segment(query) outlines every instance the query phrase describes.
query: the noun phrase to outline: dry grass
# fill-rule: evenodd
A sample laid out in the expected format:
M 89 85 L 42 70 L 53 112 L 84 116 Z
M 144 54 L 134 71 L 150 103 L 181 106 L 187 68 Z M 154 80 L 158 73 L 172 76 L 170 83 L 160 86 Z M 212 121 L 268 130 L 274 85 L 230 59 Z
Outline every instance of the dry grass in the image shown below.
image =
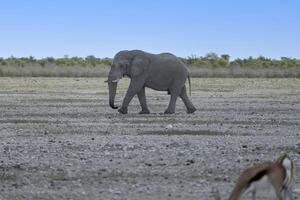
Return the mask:
M 200 67 L 190 66 L 189 69 L 190 69 L 190 73 L 192 77 L 215 77 L 224 78 L 233 77 L 237 77 L 244 78 L 242 77 L 253 78 L 300 78 L 300 68 L 295 67 L 293 68 L 278 68 L 274 67 L 260 68 L 252 68 L 248 67 L 242 68 L 237 66 L 224 68 L 220 67 L 215 68 L 209 67 Z
M 110 68 L 109 66 L 102 64 L 101 65 L 97 65 L 94 67 L 78 66 L 80 65 L 72 66 L 65 66 L 47 65 L 43 67 L 39 65 L 23 66 L 25 67 L 19 66 L 0 66 L 0 76 L 5 77 L 103 77 L 107 76 L 108 72 Z
M 45 66 L 36 65 L 24 66 L 0 66 L 0 77 L 106 77 L 109 71 L 110 66 L 104 64 L 98 65 L 94 67 L 88 66 L 81 66 L 77 65 L 73 66 L 59 66 L 48 64 Z M 288 68 L 269 67 L 265 68 L 252 68 L 248 67 L 242 68 L 237 66 L 233 67 L 215 67 L 217 68 L 209 67 L 201 67 L 189 66 L 191 77 L 218 77 L 220 78 L 239 77 L 256 78 L 254 77 L 267 78 L 300 78 L 300 67 Z

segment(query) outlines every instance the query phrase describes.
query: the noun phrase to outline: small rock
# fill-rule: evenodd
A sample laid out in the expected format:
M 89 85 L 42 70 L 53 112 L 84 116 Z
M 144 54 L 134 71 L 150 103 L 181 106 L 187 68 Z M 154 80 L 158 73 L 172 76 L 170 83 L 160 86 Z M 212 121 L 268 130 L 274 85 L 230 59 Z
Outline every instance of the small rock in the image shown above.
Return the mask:
M 185 156 L 184 152 L 182 151 L 183 152 L 179 152 L 178 151 L 177 156 Z
M 168 130 L 169 129 L 173 128 L 174 127 L 170 124 L 169 124 L 164 128 Z
M 196 162 L 192 159 L 190 159 L 186 161 L 186 165 L 190 165 L 195 163 Z

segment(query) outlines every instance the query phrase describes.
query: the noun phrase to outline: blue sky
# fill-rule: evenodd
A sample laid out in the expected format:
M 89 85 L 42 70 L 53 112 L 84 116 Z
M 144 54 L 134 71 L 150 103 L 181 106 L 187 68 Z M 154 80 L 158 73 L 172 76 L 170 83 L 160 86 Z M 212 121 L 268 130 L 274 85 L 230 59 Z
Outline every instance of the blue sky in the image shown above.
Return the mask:
M 60 57 L 65 55 L 74 56 L 81 56 L 94 55 L 98 57 L 111 57 L 120 50 L 127 49 L 140 49 L 154 53 L 165 52 L 171 52 L 179 56 L 204 55 L 209 52 L 215 52 L 219 54 L 230 54 L 233 58 L 264 55 L 268 57 L 277 58 L 283 56 L 300 58 L 300 0 L 294 0 L 207 0 L 120 0 L 109 0 L 105 1 L 97 0 L 53 0 L 49 1 L 35 0 L 11 0 L 9 1 L 0 1 L 0 57 L 21 56 L 45 57 L 49 56 Z

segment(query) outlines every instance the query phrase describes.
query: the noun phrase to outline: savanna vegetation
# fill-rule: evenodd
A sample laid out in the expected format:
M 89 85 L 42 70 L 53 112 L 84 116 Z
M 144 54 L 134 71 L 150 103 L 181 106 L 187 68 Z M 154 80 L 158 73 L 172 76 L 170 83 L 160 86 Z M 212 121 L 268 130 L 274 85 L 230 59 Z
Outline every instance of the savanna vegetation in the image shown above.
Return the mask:
M 273 59 L 262 56 L 256 57 L 250 57 L 242 59 L 239 58 L 231 60 L 229 55 L 225 54 L 221 55 L 217 55 L 216 53 L 209 53 L 204 56 L 197 56 L 193 55 L 186 58 L 181 58 L 183 62 L 187 64 L 190 68 L 191 76 L 198 77 L 296 77 L 300 78 L 300 59 L 286 57 L 282 57 L 279 59 Z M 31 56 L 29 57 L 21 57 L 19 58 L 12 56 L 8 58 L 0 58 L 0 76 L 29 76 L 62 77 L 102 77 L 107 75 L 113 58 L 98 58 L 92 55 L 84 58 L 80 57 L 73 57 L 65 56 L 61 58 L 56 58 L 50 57 L 38 59 Z

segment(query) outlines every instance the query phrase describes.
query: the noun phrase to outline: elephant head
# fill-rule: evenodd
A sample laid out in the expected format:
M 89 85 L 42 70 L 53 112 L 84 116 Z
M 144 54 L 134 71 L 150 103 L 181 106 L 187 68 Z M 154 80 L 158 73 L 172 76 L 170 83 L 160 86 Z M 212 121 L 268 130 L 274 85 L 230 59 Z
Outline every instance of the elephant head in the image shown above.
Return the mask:
M 114 102 L 117 88 L 117 84 L 120 79 L 124 76 L 128 76 L 130 78 L 136 77 L 141 75 L 145 70 L 148 64 L 148 59 L 146 59 L 144 53 L 140 51 L 136 50 L 134 51 L 121 51 L 115 55 L 115 56 L 112 63 L 111 69 L 109 73 L 107 83 L 108 81 L 109 95 L 109 104 L 111 108 L 115 109 L 119 108 L 118 107 L 114 105 Z

